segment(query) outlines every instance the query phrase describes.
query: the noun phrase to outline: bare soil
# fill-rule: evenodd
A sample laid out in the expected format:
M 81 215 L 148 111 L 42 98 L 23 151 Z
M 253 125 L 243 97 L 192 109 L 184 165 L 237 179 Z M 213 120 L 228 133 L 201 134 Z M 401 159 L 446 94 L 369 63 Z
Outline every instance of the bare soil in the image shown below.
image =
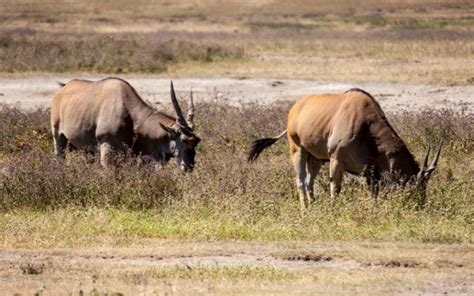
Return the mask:
M 474 291 L 473 259 L 474 251 L 470 245 L 449 245 L 378 243 L 324 243 L 286 242 L 271 243 L 255 242 L 218 242 L 159 240 L 141 240 L 132 245 L 121 247 L 109 247 L 105 246 L 86 249 L 20 250 L 0 250 L 0 284 L 6 293 L 43 292 L 49 295 L 67 291 L 74 293 L 96 291 L 110 293 L 114 292 L 129 293 L 193 293 L 269 294 L 360 293 L 364 294 L 471 295 Z M 235 278 L 231 277 L 203 278 L 198 275 L 201 268 L 239 267 L 266 268 L 288 272 L 289 278 Z M 153 271 L 171 267 L 180 267 L 190 271 L 197 270 L 194 275 L 188 277 L 171 273 L 167 276 L 153 276 Z
M 421 111 L 427 108 L 445 108 L 472 113 L 474 109 L 474 86 L 445 86 L 376 82 L 370 82 L 354 84 L 349 82 L 326 82 L 314 80 L 292 79 L 279 79 L 259 78 L 255 79 L 223 78 L 172 78 L 179 96 L 187 96 L 191 88 L 195 95 L 195 101 L 210 101 L 234 104 L 250 103 L 269 104 L 277 101 L 294 100 L 305 95 L 320 93 L 335 93 L 342 92 L 355 87 L 363 89 L 372 94 L 379 102 L 385 111 Z M 8 78 L 0 78 L 0 103 L 15 104 L 25 108 L 49 107 L 52 96 L 59 88 L 58 82 L 66 82 L 75 78 L 97 80 L 104 77 L 85 76 L 81 77 L 73 76 L 47 76 L 39 76 Z M 154 104 L 169 104 L 169 82 L 171 78 L 154 78 L 134 76 L 122 77 L 130 82 L 144 99 Z

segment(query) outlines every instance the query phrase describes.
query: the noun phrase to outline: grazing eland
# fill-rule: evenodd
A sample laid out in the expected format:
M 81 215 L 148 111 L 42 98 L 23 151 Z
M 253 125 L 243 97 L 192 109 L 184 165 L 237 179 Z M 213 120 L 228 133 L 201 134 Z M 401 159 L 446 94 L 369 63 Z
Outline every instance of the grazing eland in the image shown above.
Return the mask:
M 335 197 L 341 191 L 341 184 L 344 172 L 355 174 L 363 173 L 374 196 L 377 196 L 380 181 L 391 182 L 395 181 L 403 185 L 409 182 L 414 182 L 424 196 L 427 182 L 437 165 L 441 149 L 441 143 L 438 147 L 431 165 L 427 166 L 430 149 L 428 146 L 421 169 L 403 141 L 389 123 L 380 106 L 370 94 L 360 89 L 352 89 L 342 94 L 331 94 L 313 95 L 302 98 L 291 107 L 288 117 L 287 129 L 276 137 L 257 140 L 253 142 L 249 150 L 248 161 L 253 162 L 264 149 L 268 147 L 287 134 L 291 157 L 296 173 L 296 180 L 301 209 L 306 209 L 313 199 L 313 192 L 314 180 L 324 162 L 329 162 L 331 197 Z
M 63 86 L 53 98 L 51 109 L 51 123 L 55 152 L 58 157 L 63 159 L 65 150 L 68 146 L 74 149 L 79 149 L 91 152 L 100 151 L 100 164 L 105 167 L 109 167 L 111 163 L 111 154 L 115 151 L 125 151 L 131 148 L 134 154 L 149 156 L 164 166 L 171 157 L 175 157 L 180 168 L 184 171 L 191 171 L 195 164 L 195 150 L 200 139 L 194 132 L 194 106 L 191 94 L 186 120 L 176 98 L 172 81 L 170 87 L 171 99 L 177 118 L 155 110 L 145 102 L 128 82 L 118 78 L 107 78 L 99 81 L 73 80 Z

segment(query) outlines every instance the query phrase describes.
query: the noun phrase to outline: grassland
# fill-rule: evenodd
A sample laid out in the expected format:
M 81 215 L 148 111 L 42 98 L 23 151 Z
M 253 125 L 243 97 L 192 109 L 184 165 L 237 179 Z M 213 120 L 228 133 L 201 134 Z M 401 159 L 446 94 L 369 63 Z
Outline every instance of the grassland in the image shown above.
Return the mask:
M 443 140 L 444 147 L 441 164 L 430 184 L 427 202 L 421 209 L 418 196 L 409 189 L 395 189 L 377 203 L 371 198 L 363 180 L 359 178 L 346 178 L 343 194 L 336 200 L 329 200 L 327 168 L 318 180 L 317 191 L 318 198 L 307 216 L 301 217 L 298 209 L 292 171 L 285 144 L 278 145 L 258 163 L 250 165 L 245 162 L 246 147 L 252 138 L 276 133 L 285 124 L 282 115 L 288 108 L 288 104 L 283 103 L 272 106 L 245 106 L 241 108 L 218 104 L 202 104 L 198 123 L 199 133 L 205 140 L 198 150 L 198 167 L 192 174 L 182 174 L 171 162 L 167 169 L 155 172 L 153 166 L 144 164 L 135 158 L 125 157 L 123 167 L 112 173 L 102 170 L 97 161 L 93 163 L 80 153 L 70 153 L 64 166 L 57 162 L 52 153 L 48 122 L 48 112 L 44 110 L 24 111 L 4 106 L 0 115 L 2 126 L 1 150 L 4 174 L 1 180 L 0 192 L 2 196 L 0 207 L 4 213 L 0 218 L 2 244 L 7 247 L 65 247 L 103 243 L 111 238 L 119 243 L 137 238 L 274 240 L 410 241 L 448 243 L 471 243 L 473 239 L 472 226 L 473 212 L 472 163 L 464 160 L 472 159 L 473 115 L 442 111 L 427 111 L 421 114 L 391 115 L 392 121 L 415 155 L 419 157 L 426 146 Z M 264 123 L 276 118 L 280 121 L 271 126 Z
M 474 82 L 473 64 L 474 40 L 473 36 L 474 16 L 472 5 L 464 1 L 454 1 L 435 3 L 426 1 L 369 1 L 357 6 L 345 1 L 320 1 L 316 6 L 309 1 L 286 2 L 282 1 L 234 2 L 222 5 L 217 1 L 142 2 L 131 5 L 128 1 L 116 2 L 99 1 L 49 4 L 31 0 L 27 1 L 9 2 L 0 21 L 2 25 L 0 43 L 0 72 L 4 75 L 45 72 L 144 73 L 187 76 L 290 77 L 359 81 L 364 80 L 416 82 L 446 85 L 466 85 Z
M 246 148 L 253 139 L 274 135 L 284 127 L 289 101 L 265 105 L 244 104 L 237 107 L 210 100 L 197 106 L 197 133 L 205 140 L 198 146 L 196 171 L 183 175 L 172 161 L 160 172 L 141 160 L 124 154 L 120 167 L 110 172 L 101 168 L 96 157 L 77 152 L 68 153 L 65 164 L 57 161 L 53 154 L 48 109 L 22 109 L 0 104 L 0 285 L 3 293 L 100 294 L 267 294 L 443 294 L 473 295 L 474 175 L 474 114 L 437 108 L 387 114 L 390 121 L 418 160 L 427 146 L 444 141 L 440 163 L 429 184 L 426 203 L 410 188 L 389 188 L 376 203 L 372 198 L 362 177 L 346 176 L 340 197 L 330 200 L 328 168 L 324 166 L 316 184 L 316 201 L 304 216 L 299 211 L 293 173 L 285 141 L 275 144 L 257 163 L 246 164 Z M 21 0 L 0 2 L 0 75 L 8 77 L 65 73 L 68 77 L 76 75 L 123 75 L 218 77 L 291 77 L 327 80 L 426 83 L 437 85 L 472 85 L 474 81 L 474 5 L 468 1 L 344 1 L 257 1 L 146 1 L 53 1 Z

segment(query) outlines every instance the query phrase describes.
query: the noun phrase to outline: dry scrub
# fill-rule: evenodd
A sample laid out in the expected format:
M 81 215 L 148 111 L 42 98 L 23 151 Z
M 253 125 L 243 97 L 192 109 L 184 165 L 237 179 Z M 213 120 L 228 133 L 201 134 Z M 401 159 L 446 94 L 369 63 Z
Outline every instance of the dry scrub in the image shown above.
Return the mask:
M 472 4 L 465 1 L 436 2 L 428 1 L 367 1 L 355 4 L 351 1 L 319 1 L 317 6 L 310 0 L 290 1 L 250 1 L 226 3 L 211 0 L 197 3 L 190 1 L 121 1 L 112 3 L 92 1 L 48 3 L 42 1 L 28 0 L 8 3 L 0 20 L 0 73 L 64 72 L 137 73 L 162 73 L 184 76 L 286 77 L 314 78 L 319 80 L 384 81 L 417 82 L 445 85 L 470 85 L 474 83 L 474 12 Z
M 169 36 L 156 35 L 152 36 L 137 36 L 122 34 L 112 36 L 103 34 L 86 35 L 44 34 L 33 31 L 9 31 L 0 33 L 0 60 L 4 61 L 0 65 L 0 71 L 9 73 L 42 71 L 43 72 L 69 72 L 74 71 L 112 73 L 128 73 L 132 72 L 151 73 L 159 73 L 165 71 L 170 64 L 192 61 L 197 61 L 205 63 L 213 62 L 223 59 L 235 59 L 243 57 L 243 49 L 238 47 L 233 48 L 228 46 L 209 42 L 189 41 L 185 39 L 174 39 Z
M 299 216 L 292 170 L 285 142 L 272 147 L 256 164 L 247 164 L 245 160 L 246 146 L 255 138 L 275 134 L 285 125 L 285 115 L 290 105 L 281 103 L 270 107 L 247 105 L 240 108 L 221 104 L 199 104 L 197 119 L 198 132 L 203 139 L 197 153 L 197 167 L 192 174 L 181 174 L 173 161 L 163 170 L 155 172 L 152 166 L 125 154 L 122 166 L 114 172 L 102 170 L 97 161 L 81 153 L 68 153 L 66 164 L 61 164 L 53 157 L 48 120 L 48 111 L 40 110 L 27 112 L 4 106 L 0 114 L 2 169 L 0 184 L 0 226 L 3 245 L 26 246 L 32 243 L 44 246 L 88 244 L 100 243 L 108 240 L 121 241 L 139 237 L 173 238 L 293 240 L 404 240 L 440 242 L 472 242 L 473 201 L 472 172 L 473 144 L 473 115 L 444 110 L 402 114 L 390 114 L 390 120 L 419 160 L 426 146 L 443 140 L 444 146 L 440 166 L 430 182 L 427 202 L 422 207 L 417 195 L 408 188 L 395 188 L 376 204 L 371 197 L 362 178 L 348 177 L 341 196 L 335 201 L 329 200 L 327 168 L 317 180 L 317 200 L 306 217 Z

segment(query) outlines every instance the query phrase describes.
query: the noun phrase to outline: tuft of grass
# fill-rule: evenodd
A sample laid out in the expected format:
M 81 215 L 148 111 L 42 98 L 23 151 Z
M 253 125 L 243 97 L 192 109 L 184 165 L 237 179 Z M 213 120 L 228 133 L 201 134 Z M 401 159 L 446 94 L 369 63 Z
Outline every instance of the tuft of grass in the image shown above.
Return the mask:
M 35 275 L 42 274 L 44 270 L 44 264 L 31 263 L 28 263 L 20 265 L 20 269 L 24 275 Z
M 38 109 L 28 112 L 15 107 L 8 106 L 0 104 L 0 156 L 3 154 L 14 154 L 23 151 L 50 151 L 51 146 L 51 137 L 49 119 L 49 111 L 44 109 Z
M 54 209 L 69 205 L 81 207 L 113 205 L 137 210 L 145 208 L 159 208 L 170 201 L 180 198 L 179 189 L 175 185 L 172 176 L 156 172 L 152 165 L 133 160 L 125 161 L 121 167 L 114 172 L 101 172 L 98 163 L 89 164 L 85 154 L 70 155 L 67 163 L 63 165 L 57 161 L 50 161 L 54 156 L 50 153 L 32 153 L 21 156 L 17 159 L 6 164 L 10 169 L 3 178 L 0 191 L 3 197 L 0 202 L 0 209 L 11 209 L 23 207 L 37 209 Z M 83 172 L 93 172 L 87 175 Z
M 163 279 L 179 279 L 202 280 L 230 280 L 261 281 L 290 280 L 296 278 L 296 273 L 283 269 L 279 269 L 272 267 L 258 267 L 247 265 L 239 265 L 235 266 L 181 266 L 159 267 L 147 268 L 149 269 L 138 271 L 124 271 L 121 276 L 125 281 L 138 282 L 142 283 L 150 280 Z
M 309 24 L 297 22 L 281 22 L 259 21 L 254 21 L 246 24 L 250 29 L 250 30 L 254 32 L 265 31 L 286 31 L 305 32 L 317 30 L 319 29 L 330 28 L 332 24 L 318 23 L 311 23 Z

